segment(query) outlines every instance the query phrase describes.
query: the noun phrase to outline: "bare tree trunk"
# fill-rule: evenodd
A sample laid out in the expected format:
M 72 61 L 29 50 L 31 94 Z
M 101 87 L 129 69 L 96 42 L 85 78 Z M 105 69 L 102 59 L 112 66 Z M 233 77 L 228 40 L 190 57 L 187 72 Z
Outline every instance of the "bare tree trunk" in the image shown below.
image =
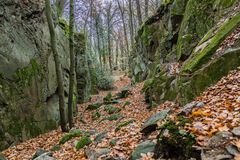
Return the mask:
M 149 4 L 149 0 L 145 0 L 145 6 L 144 4 L 145 14 L 145 19 L 149 18 L 148 17 L 148 10 Z
M 118 39 L 116 39 L 116 57 L 115 64 L 117 67 L 118 70 L 118 62 L 119 50 L 119 46 L 118 42 L 119 44 Z
M 120 0 L 117 0 L 119 9 L 121 14 L 121 17 L 123 25 L 124 34 L 125 42 L 128 54 L 129 56 L 129 46 L 127 32 L 126 25 L 125 21 L 123 7 L 124 9 L 124 0 L 122 4 L 123 4 L 122 8 L 121 5 L 119 1 Z
M 64 132 L 68 131 L 66 124 L 65 111 L 64 111 L 65 106 L 64 99 L 64 91 L 63 78 L 62 71 L 58 55 L 57 50 L 56 41 L 56 37 L 53 22 L 52 17 L 52 13 L 51 9 L 50 0 L 45 0 L 46 14 L 47 19 L 48 23 L 49 30 L 51 42 L 51 46 L 54 58 L 56 71 L 58 86 L 59 105 L 60 117 L 60 123 L 62 131 Z
M 139 0 L 134 0 L 136 1 L 137 15 L 139 27 L 142 23 L 142 17 L 140 4 Z
M 111 28 L 110 30 L 110 25 L 108 25 L 108 54 L 109 62 L 110 72 L 112 72 L 112 59 L 111 46 L 111 39 L 110 34 Z
M 111 19 L 112 21 L 111 14 L 112 2 L 110 2 L 110 3 L 107 10 L 107 33 L 108 49 L 108 56 L 109 64 L 110 72 L 112 72 L 112 60 L 111 45 L 111 30 L 112 32 L 111 25 Z
M 69 87 L 68 105 L 68 118 L 70 130 L 72 128 L 74 124 L 73 121 L 73 103 L 74 87 L 75 69 L 75 63 L 74 46 L 74 0 L 70 0 L 70 8 L 69 29 L 69 39 L 70 57 L 70 64 Z
M 133 45 L 134 41 L 134 36 L 133 21 L 133 17 L 132 4 L 132 0 L 128 0 L 129 2 L 128 6 L 129 8 L 129 23 L 130 33 L 131 45 Z

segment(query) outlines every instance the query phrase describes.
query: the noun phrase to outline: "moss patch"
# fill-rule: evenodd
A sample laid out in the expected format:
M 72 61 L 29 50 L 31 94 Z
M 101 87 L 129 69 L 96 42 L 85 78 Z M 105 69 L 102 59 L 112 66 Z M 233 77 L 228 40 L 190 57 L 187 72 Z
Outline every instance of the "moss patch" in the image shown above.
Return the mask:
M 134 120 L 128 120 L 130 121 L 126 121 L 121 123 L 116 127 L 115 132 L 119 131 L 122 127 L 124 127 L 134 122 Z
M 236 27 L 240 25 L 240 15 L 239 13 L 233 17 L 223 24 L 219 29 L 215 36 L 210 39 L 206 47 L 203 46 L 203 47 L 204 48 L 199 51 L 195 52 L 191 58 L 185 62 L 182 68 L 182 72 L 193 72 L 198 69 L 200 68 L 203 63 L 207 63 L 210 59 L 210 58 L 215 52 L 220 44 Z M 205 43 L 207 43 L 206 41 Z
M 81 136 L 82 133 L 81 130 L 73 130 L 75 131 L 71 131 L 71 132 L 66 134 L 60 139 L 59 144 L 63 144 L 75 137 L 77 137 Z
M 121 109 L 113 106 L 112 105 L 108 105 L 104 107 L 104 110 L 109 114 L 117 113 L 121 111 Z
M 76 147 L 76 149 L 79 150 L 88 145 L 92 143 L 91 139 L 89 137 L 85 136 L 84 136 L 77 142 Z

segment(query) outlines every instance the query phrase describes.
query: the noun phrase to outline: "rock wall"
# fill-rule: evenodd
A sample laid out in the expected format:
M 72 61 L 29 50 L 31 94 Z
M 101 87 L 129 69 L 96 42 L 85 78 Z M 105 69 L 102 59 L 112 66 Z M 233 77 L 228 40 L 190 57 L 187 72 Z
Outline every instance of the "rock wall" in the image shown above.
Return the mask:
M 175 101 L 184 104 L 190 101 L 211 85 L 215 83 L 223 76 L 240 65 L 236 58 L 239 58 L 239 39 L 234 41 L 235 46 L 228 46 L 222 50 L 222 45 L 229 42 L 224 42 L 240 25 L 240 20 L 238 11 L 240 7 L 239 1 L 215 0 L 175 0 L 167 1 L 163 1 L 156 14 L 146 21 L 139 30 L 137 38 L 136 46 L 133 51 L 132 64 L 132 74 L 135 81 L 141 81 L 147 79 L 144 87 L 145 97 L 149 103 L 160 103 L 169 100 Z
M 58 126 L 59 118 L 57 85 L 54 60 L 50 45 L 50 37 L 47 23 L 44 11 L 44 0 L 29 0 L 25 1 L 19 0 L 0 0 L 0 84 L 0 150 L 4 149 L 19 142 L 53 129 Z M 69 58 L 68 39 L 65 35 L 64 31 L 56 24 L 57 47 L 64 76 L 64 83 L 66 99 L 67 101 L 68 89 L 68 82 L 70 61 Z

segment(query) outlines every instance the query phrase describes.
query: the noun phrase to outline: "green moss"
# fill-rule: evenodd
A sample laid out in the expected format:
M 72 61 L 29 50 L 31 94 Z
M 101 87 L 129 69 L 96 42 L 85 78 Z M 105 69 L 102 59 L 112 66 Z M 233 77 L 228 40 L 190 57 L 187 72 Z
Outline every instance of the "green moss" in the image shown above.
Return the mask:
M 116 127 L 115 132 L 119 131 L 121 128 L 126 126 L 134 122 L 136 120 L 128 120 L 130 121 L 126 121 L 121 123 Z
M 200 68 L 203 63 L 207 63 L 210 59 L 210 58 L 215 52 L 220 44 L 226 37 L 230 33 L 240 24 L 240 15 L 239 13 L 233 17 L 222 25 L 214 37 L 212 37 L 211 42 L 204 48 L 200 51 L 197 52 L 193 54 L 192 58 L 191 58 L 185 62 L 182 68 L 182 72 L 193 72 L 198 69 Z
M 61 146 L 59 145 L 54 145 L 50 150 L 53 152 L 59 151 L 61 148 Z
M 49 120 L 46 124 L 45 130 L 48 131 L 52 130 L 57 128 L 58 125 L 56 121 L 52 120 Z
M 124 103 L 122 107 L 123 108 L 124 108 L 129 105 L 131 104 L 131 102 L 128 101 L 124 102 Z
M 84 136 L 77 142 L 76 147 L 76 149 L 79 150 L 88 145 L 92 143 L 91 139 L 89 137 L 85 136 Z
M 191 157 L 196 154 L 194 149 L 193 146 L 196 142 L 195 137 L 191 134 L 181 129 L 182 127 L 182 125 L 177 124 L 174 122 L 170 120 L 161 127 L 161 132 L 158 137 L 158 144 L 157 148 L 159 148 L 161 153 L 166 154 L 171 153 L 171 156 L 167 158 L 172 158 L 176 157 L 180 159 L 187 159 Z M 168 131 L 168 135 L 167 137 L 164 133 L 167 129 Z
M 185 10 L 187 2 L 189 1 L 187 0 L 175 0 L 172 7 L 172 11 L 171 9 L 173 15 L 184 15 Z
M 63 30 L 66 36 L 69 36 L 70 31 L 69 30 L 69 25 L 65 19 L 59 18 L 58 25 L 59 23 L 59 25 Z
M 8 131 L 10 135 L 17 135 L 17 136 L 21 135 L 22 131 L 23 125 L 20 121 L 18 117 L 12 117 L 8 125 Z
M 112 93 L 110 91 L 103 99 L 104 102 L 107 103 L 111 102 L 113 98 Z
M 179 60 L 183 55 L 188 56 L 189 56 L 191 52 L 191 48 L 192 49 L 196 46 L 198 41 L 213 25 L 214 18 L 212 17 L 214 13 L 212 11 L 212 6 L 213 0 L 189 0 L 186 7 L 186 11 L 185 12 L 183 21 L 180 28 L 178 41 L 177 44 L 177 56 Z M 190 42 L 188 37 L 191 37 L 192 42 L 191 40 Z
M 114 114 L 112 115 L 111 115 L 102 119 L 101 122 L 105 120 L 107 120 L 112 121 L 117 120 L 123 117 L 122 115 L 118 114 Z
M 85 109 L 90 110 L 95 110 L 101 107 L 103 105 L 100 103 L 96 103 L 94 104 L 87 105 L 89 106 Z
M 112 139 L 110 142 L 111 147 L 112 146 L 115 146 L 116 144 L 119 139 L 115 138 L 116 139 Z
M 215 4 L 216 8 L 223 8 L 221 9 L 229 8 L 229 7 L 233 6 L 233 4 L 238 0 L 215 0 Z
M 35 123 L 31 120 L 28 122 L 24 122 L 26 129 L 30 134 L 31 137 L 35 137 L 41 134 L 42 133 L 44 132 L 38 127 L 36 123 Z
M 42 77 L 42 67 L 39 65 L 38 64 L 35 59 L 33 59 L 30 61 L 30 65 L 26 67 L 19 69 L 18 69 L 14 75 L 14 77 L 16 80 L 18 85 L 22 87 L 26 87 L 31 85 L 32 81 L 35 76 L 39 76 Z
M 75 130 L 71 131 L 71 132 L 66 134 L 60 139 L 59 144 L 63 144 L 75 137 L 77 137 L 81 136 L 82 132 L 81 130 Z
M 100 118 L 101 117 L 101 113 L 98 111 L 94 112 L 92 114 L 92 120 L 96 120 Z
M 117 113 L 121 111 L 121 109 L 113 106 L 112 105 L 108 105 L 104 107 L 104 110 L 109 114 Z

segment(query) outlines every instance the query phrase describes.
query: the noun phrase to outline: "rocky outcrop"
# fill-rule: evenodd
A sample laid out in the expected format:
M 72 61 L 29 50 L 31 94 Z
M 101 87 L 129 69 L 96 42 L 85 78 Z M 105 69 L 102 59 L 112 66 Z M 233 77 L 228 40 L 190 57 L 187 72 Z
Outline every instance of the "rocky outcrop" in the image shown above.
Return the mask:
M 58 104 L 57 85 L 54 60 L 50 45 L 50 37 L 47 23 L 44 11 L 44 1 L 42 0 L 37 1 L 33 0 L 24 1 L 12 0 L 0 0 L 0 86 L 0 150 L 4 149 L 19 142 L 40 134 L 55 128 L 58 126 L 59 116 Z M 57 47 L 59 53 L 60 61 L 64 75 L 64 87 L 66 99 L 67 101 L 68 89 L 69 65 L 68 39 L 62 29 L 56 24 Z
M 239 42 L 239 38 L 227 38 L 239 28 L 240 24 L 240 20 L 238 11 L 240 5 L 238 1 L 212 0 L 211 1 L 185 0 L 183 4 L 178 0 L 172 1 L 163 1 L 156 15 L 147 20 L 140 29 L 137 41 L 136 49 L 140 48 L 143 52 L 134 52 L 133 58 L 136 62 L 133 65 L 132 75 L 136 81 L 147 79 L 144 86 L 145 98 L 150 103 L 159 103 L 168 100 L 173 100 L 181 104 L 185 104 L 191 101 L 208 87 L 218 81 L 230 71 L 236 68 L 240 65 L 238 59 L 240 55 Z M 142 31 L 154 27 L 154 32 L 148 33 Z M 224 41 L 227 39 L 234 39 L 231 46 L 228 45 L 224 46 L 230 40 Z M 136 61 L 137 58 L 141 60 Z

